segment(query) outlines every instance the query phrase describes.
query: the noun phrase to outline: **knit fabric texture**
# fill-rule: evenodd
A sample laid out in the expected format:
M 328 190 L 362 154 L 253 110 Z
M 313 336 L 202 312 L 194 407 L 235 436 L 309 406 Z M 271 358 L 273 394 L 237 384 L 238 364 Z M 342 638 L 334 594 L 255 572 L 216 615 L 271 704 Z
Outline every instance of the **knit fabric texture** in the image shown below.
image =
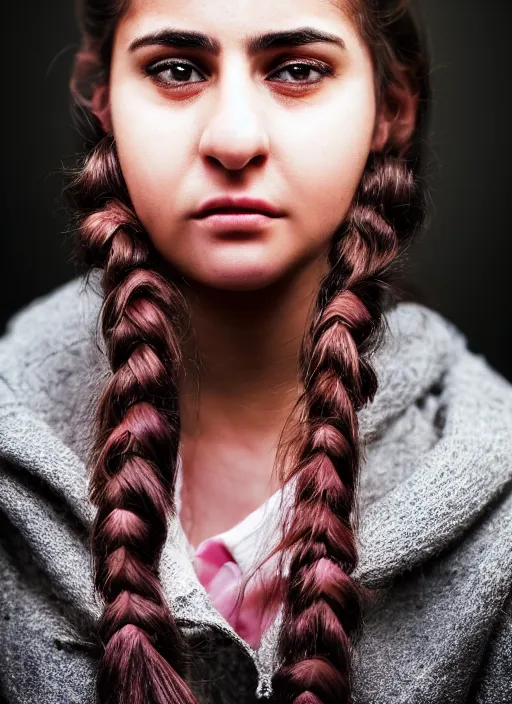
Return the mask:
M 388 330 L 373 362 L 380 384 L 373 402 L 358 412 L 361 444 L 365 448 L 359 496 L 361 521 L 357 539 L 360 562 L 352 576 L 376 592 L 376 599 L 365 614 L 361 636 L 354 646 L 352 688 L 354 704 L 509 704 L 512 700 L 512 386 L 480 355 L 470 351 L 464 334 L 432 308 L 404 301 L 387 314 Z M 93 633 L 102 607 L 94 592 L 87 536 L 95 511 L 87 497 L 86 457 L 91 443 L 91 412 L 110 371 L 96 324 L 102 300 L 97 279 L 92 277 L 88 288 L 80 277 L 35 301 L 11 320 L 0 346 L 0 700 L 14 704 L 94 704 L 97 657 Z M 217 608 L 197 574 L 181 524 L 176 515 L 169 518 L 169 528 L 160 563 L 160 576 L 166 598 L 195 656 L 187 678 L 201 704 L 252 704 L 270 697 L 272 673 L 277 666 L 275 646 L 282 615 L 280 611 L 255 648 L 249 644 Z M 269 551 L 277 534 L 270 511 L 259 546 Z M 256 558 L 254 545 L 246 552 L 248 561 Z

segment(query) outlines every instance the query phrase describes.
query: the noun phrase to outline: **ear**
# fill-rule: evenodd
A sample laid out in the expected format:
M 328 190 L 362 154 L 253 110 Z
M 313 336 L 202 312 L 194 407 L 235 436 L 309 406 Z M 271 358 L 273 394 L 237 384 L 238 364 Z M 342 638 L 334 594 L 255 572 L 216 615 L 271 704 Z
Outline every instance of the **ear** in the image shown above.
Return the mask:
M 388 88 L 383 98 L 378 112 L 372 145 L 372 151 L 382 151 L 388 143 L 400 148 L 406 145 L 414 133 L 416 122 L 419 94 L 414 92 L 404 72 L 401 72 L 398 77 Z
M 103 128 L 106 133 L 112 133 L 113 131 L 110 111 L 109 96 L 109 88 L 108 84 L 105 83 L 101 84 L 97 84 L 94 88 L 91 102 L 93 112 L 100 122 Z

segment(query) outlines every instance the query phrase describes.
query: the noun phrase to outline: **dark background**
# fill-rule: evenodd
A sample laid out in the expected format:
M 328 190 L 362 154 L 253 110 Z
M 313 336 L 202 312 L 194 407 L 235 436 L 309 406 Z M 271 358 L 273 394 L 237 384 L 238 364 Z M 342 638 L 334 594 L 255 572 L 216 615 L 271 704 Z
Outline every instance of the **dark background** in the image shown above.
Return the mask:
M 511 153 L 510 38 L 512 7 L 510 0 L 423 0 L 418 3 L 426 21 L 431 52 L 434 105 L 431 127 L 430 184 L 433 208 L 428 229 L 410 253 L 409 276 L 427 304 L 454 322 L 468 337 L 470 349 L 486 356 L 493 366 L 512 381 L 512 356 L 509 351 L 511 316 L 510 260 L 512 252 L 509 208 L 512 198 L 509 174 Z M 73 277 L 76 272 L 71 261 L 71 245 L 64 233 L 67 223 L 60 199 L 62 162 L 69 166 L 84 144 L 72 123 L 68 82 L 72 56 L 79 43 L 72 0 L 28 1 L 2 4 L 2 68 L 4 129 L 2 146 L 4 182 L 1 194 L 2 218 L 0 249 L 0 333 L 10 315 L 28 302 Z

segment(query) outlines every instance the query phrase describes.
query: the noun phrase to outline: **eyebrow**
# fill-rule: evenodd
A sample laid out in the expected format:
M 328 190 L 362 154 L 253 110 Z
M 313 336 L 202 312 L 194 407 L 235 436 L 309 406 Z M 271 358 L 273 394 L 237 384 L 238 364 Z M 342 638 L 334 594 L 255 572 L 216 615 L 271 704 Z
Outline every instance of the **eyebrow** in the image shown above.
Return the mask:
M 314 43 L 328 43 L 336 45 L 345 50 L 346 46 L 344 41 L 340 37 L 312 27 L 302 27 L 293 30 L 270 32 L 247 38 L 243 45 L 248 54 L 252 56 L 276 48 L 307 45 Z M 140 37 L 132 42 L 129 47 L 129 52 L 133 52 L 142 47 L 160 45 L 184 49 L 193 49 L 200 50 L 218 57 L 221 52 L 221 44 L 214 38 L 199 32 L 166 28 Z

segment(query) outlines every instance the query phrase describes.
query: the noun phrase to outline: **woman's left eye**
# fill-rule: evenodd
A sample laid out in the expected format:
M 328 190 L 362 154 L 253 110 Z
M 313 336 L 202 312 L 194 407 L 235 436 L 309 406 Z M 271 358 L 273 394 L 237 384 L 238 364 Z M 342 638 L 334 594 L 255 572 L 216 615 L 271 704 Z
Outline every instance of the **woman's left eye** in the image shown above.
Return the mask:
M 316 79 L 315 81 L 308 81 L 305 83 L 317 83 L 326 75 L 331 75 L 335 72 L 331 67 L 326 64 L 303 62 L 295 62 L 289 63 L 281 67 L 271 75 L 275 75 L 287 71 L 291 71 L 291 69 L 299 68 L 299 75 L 305 71 L 309 72 L 314 71 L 320 74 L 320 79 Z M 300 84 L 305 81 L 299 81 Z M 298 77 L 296 73 L 294 77 Z M 293 73 L 289 74 L 293 76 Z
M 187 61 L 177 60 L 166 60 L 148 65 L 144 70 L 147 75 L 153 79 L 156 83 L 165 87 L 176 88 L 186 87 L 192 83 L 202 82 L 195 80 L 190 82 L 189 77 L 191 72 L 200 73 L 196 67 L 191 63 Z M 288 72 L 294 77 L 300 79 L 291 81 L 279 81 L 277 82 L 289 83 L 297 85 L 310 85 L 318 83 L 327 75 L 331 75 L 335 72 L 332 67 L 326 64 L 314 62 L 294 61 L 280 67 L 269 75 L 273 76 Z M 321 77 L 311 81 L 307 81 L 301 80 L 305 74 L 309 74 L 315 70 Z M 178 80 L 170 81 L 162 77 L 165 73 L 172 76 Z

